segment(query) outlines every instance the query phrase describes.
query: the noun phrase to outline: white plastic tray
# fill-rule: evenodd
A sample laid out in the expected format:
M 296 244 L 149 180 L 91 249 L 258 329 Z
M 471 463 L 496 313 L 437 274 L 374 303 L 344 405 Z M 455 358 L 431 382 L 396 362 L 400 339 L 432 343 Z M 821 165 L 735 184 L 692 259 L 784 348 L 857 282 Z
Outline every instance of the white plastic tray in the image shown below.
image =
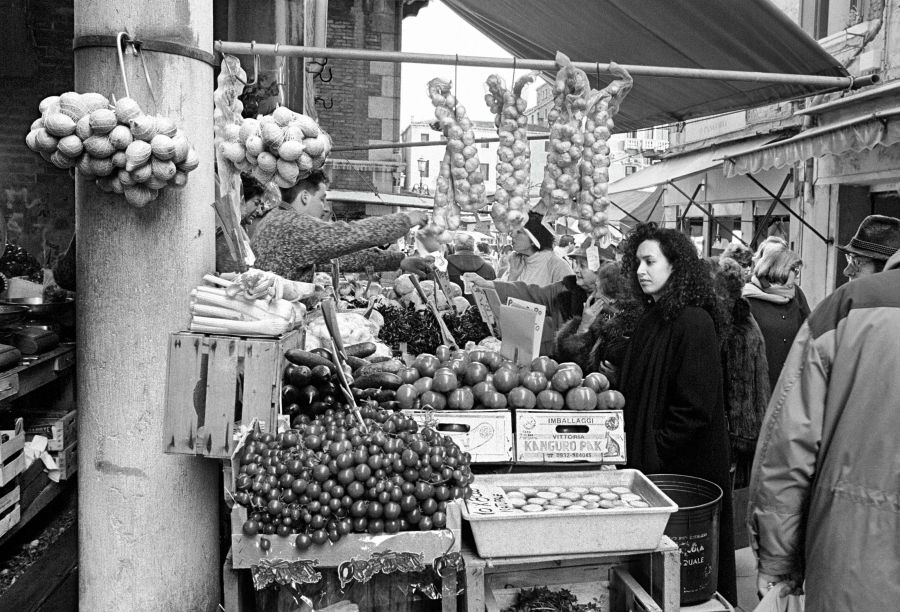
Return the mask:
M 657 548 L 670 514 L 678 510 L 678 506 L 638 470 L 624 469 L 569 472 L 553 472 L 487 475 L 478 475 L 472 486 L 473 495 L 462 507 L 463 518 L 470 522 L 479 557 L 511 557 L 652 550 Z M 532 487 L 569 486 L 626 486 L 650 504 L 650 508 L 622 508 L 589 510 L 577 512 L 506 513 L 486 510 L 485 506 L 503 505 L 502 499 L 486 499 L 498 493 L 496 487 L 510 489 L 525 486 Z

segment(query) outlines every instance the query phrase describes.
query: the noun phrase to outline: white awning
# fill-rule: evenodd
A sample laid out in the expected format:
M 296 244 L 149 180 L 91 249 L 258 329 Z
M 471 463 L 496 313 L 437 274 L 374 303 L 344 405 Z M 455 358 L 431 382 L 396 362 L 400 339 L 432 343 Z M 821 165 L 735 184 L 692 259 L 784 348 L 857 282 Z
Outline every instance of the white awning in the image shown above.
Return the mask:
M 900 107 L 863 115 L 829 125 L 812 128 L 790 138 L 758 147 L 740 154 L 722 155 L 725 173 L 728 178 L 740 175 L 751 174 L 775 168 L 782 168 L 813 157 L 820 157 L 826 155 L 838 155 L 850 151 L 858 152 L 867 149 L 871 149 L 877 145 L 889 146 L 900 141 Z
M 742 141 L 712 146 L 693 152 L 671 157 L 609 184 L 609 196 L 625 192 L 649 188 L 672 181 L 677 180 L 707 171 L 718 166 L 723 158 L 732 157 L 747 151 L 756 149 L 771 140 L 772 136 L 763 136 Z

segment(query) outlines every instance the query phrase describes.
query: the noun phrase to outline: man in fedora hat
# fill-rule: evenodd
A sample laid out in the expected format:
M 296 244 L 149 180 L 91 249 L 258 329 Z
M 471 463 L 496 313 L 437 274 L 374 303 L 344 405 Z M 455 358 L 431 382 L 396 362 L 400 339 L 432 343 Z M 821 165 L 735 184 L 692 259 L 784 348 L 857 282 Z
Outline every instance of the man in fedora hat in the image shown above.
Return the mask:
M 847 265 L 843 272 L 846 277 L 852 280 L 880 272 L 884 269 L 885 263 L 892 255 L 900 249 L 900 219 L 881 215 L 869 215 L 862 221 L 853 237 L 846 245 L 836 247 L 845 253 Z

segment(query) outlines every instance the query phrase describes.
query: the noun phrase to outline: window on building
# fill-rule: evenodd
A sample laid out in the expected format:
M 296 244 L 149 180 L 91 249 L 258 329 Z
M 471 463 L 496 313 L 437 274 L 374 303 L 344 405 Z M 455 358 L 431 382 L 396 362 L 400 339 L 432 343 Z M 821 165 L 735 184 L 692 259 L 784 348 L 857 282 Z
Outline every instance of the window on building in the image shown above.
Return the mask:
M 481 163 L 483 164 L 480 164 L 480 170 L 482 174 L 484 181 L 488 181 L 489 179 L 489 164 L 485 163 Z
M 430 135 L 427 133 L 422 133 L 420 136 L 420 141 L 423 142 L 429 142 L 430 140 Z
M 483 142 L 479 144 L 481 148 L 489 148 L 490 144 L 489 142 Z
M 430 160 L 425 160 L 424 170 L 421 174 L 422 178 L 427 178 L 429 177 L 430 165 Z
M 634 165 L 626 165 L 625 168 L 625 174 L 626 176 L 630 175 L 634 173 L 638 170 L 638 167 Z

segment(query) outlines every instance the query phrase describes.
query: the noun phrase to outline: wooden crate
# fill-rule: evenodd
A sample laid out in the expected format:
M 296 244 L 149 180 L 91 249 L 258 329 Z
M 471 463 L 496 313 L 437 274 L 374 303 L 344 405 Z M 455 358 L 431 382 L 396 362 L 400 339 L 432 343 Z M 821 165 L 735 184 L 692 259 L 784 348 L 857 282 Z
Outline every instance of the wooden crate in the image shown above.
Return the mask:
M 0 434 L 4 434 L 8 436 L 9 440 L 0 444 L 0 486 L 4 486 L 13 480 L 24 468 L 24 446 L 25 438 L 23 420 L 19 417 L 15 422 L 15 428 L 12 430 L 0 430 Z
M 222 459 L 230 457 L 236 443 L 235 428 L 241 422 L 249 423 L 256 418 L 263 431 L 275 431 L 280 405 L 282 371 L 285 366 L 284 351 L 302 346 L 302 331 L 295 330 L 276 338 L 245 338 L 181 332 L 170 334 L 164 429 L 164 452 L 197 455 Z
M 679 610 L 680 592 L 680 553 L 677 545 L 668 538 L 663 536 L 656 551 L 646 551 L 560 555 L 542 555 L 530 557 L 500 558 L 480 558 L 469 544 L 463 546 L 462 553 L 466 568 L 466 611 L 471 612 L 498 612 L 510 604 L 517 591 L 526 587 L 555 585 L 551 588 L 567 588 L 586 602 L 593 598 L 610 602 L 610 612 L 623 612 L 630 610 L 673 612 Z M 642 603 L 644 607 L 626 607 L 619 604 L 625 601 L 625 594 L 616 595 L 617 582 L 615 573 L 617 569 L 630 580 L 624 593 L 637 592 L 637 597 L 630 597 L 629 601 Z M 631 577 L 640 578 L 641 582 Z
M 15 504 L 0 512 L 0 537 L 6 534 L 11 529 L 17 525 L 21 519 L 21 509 L 19 504 L 17 501 Z
M 247 536 L 241 531 L 247 516 L 247 509 L 237 505 L 232 509 L 231 518 L 232 528 L 231 549 L 234 569 L 247 569 L 257 564 L 262 557 L 292 561 L 303 559 L 315 559 L 318 565 L 324 567 L 335 567 L 352 558 L 369 558 L 374 552 L 414 552 L 422 555 L 425 565 L 447 553 L 459 551 L 461 538 L 461 515 L 456 503 L 447 505 L 447 528 L 425 532 L 408 531 L 390 535 L 348 534 L 335 543 L 312 547 L 301 553 L 294 545 L 294 537 L 280 537 L 276 535 L 265 535 Z M 260 547 L 261 538 L 269 539 L 270 549 L 264 552 Z
M 20 488 L 18 482 L 14 481 L 0 488 L 0 514 L 10 507 L 20 502 Z
M 41 435 L 48 438 L 47 451 L 61 451 L 77 441 L 77 409 L 62 409 L 57 411 L 45 412 L 28 412 L 25 418 L 25 429 L 26 435 Z
M 66 480 L 72 477 L 76 473 L 78 468 L 77 453 L 77 442 L 70 444 L 65 450 L 57 452 L 50 452 L 50 454 L 56 462 L 60 471 L 60 480 Z

